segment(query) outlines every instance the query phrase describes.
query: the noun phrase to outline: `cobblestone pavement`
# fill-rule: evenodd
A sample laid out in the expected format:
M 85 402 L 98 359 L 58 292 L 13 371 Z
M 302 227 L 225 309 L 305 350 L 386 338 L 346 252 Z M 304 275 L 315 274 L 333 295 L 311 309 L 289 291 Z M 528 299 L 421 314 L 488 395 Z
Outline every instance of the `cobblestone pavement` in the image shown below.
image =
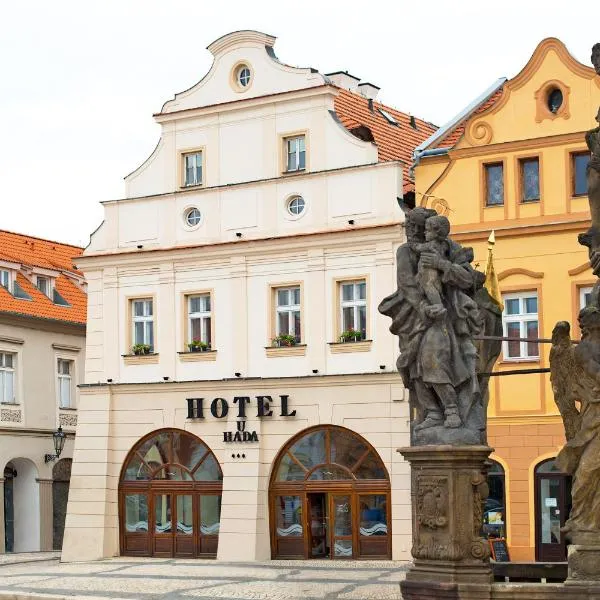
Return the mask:
M 0 566 L 30 562 L 47 561 L 58 561 L 60 557 L 61 553 L 57 551 L 58 552 L 46 552 L 12 553 L 0 554 Z
M 388 561 L 273 561 L 258 563 L 237 563 L 202 560 L 168 559 L 140 559 L 127 557 L 95 562 L 61 564 L 45 561 L 16 564 L 0 564 L 0 599 L 47 599 L 84 598 L 88 600 L 110 599 L 250 600 L 395 600 L 401 598 L 399 585 L 408 567 L 407 563 Z

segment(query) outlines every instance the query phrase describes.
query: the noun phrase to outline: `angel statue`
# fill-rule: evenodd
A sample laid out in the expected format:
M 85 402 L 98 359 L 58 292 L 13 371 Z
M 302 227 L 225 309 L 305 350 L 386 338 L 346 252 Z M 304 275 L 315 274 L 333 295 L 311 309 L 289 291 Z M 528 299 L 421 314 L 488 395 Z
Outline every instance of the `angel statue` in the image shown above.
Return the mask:
M 563 530 L 571 544 L 600 545 L 600 309 L 598 305 L 598 291 L 596 288 L 592 304 L 582 310 L 578 316 L 582 333 L 582 340 L 577 346 L 571 342 L 569 323 L 558 322 L 553 331 L 550 358 L 551 381 L 556 403 L 563 419 L 567 442 L 556 458 L 557 466 L 563 471 L 572 475 L 572 510 Z

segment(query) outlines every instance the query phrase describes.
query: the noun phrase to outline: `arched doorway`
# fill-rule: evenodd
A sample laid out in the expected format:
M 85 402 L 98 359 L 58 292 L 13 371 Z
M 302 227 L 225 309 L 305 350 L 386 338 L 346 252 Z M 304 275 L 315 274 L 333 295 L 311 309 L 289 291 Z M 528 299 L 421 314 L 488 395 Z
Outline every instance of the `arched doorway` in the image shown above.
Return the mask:
M 213 453 L 203 441 L 186 431 L 174 429 L 163 429 L 152 433 L 140 440 L 129 453 L 122 468 L 119 489 L 120 554 L 167 557 L 216 557 L 220 522 L 222 483 L 222 471 Z
M 272 558 L 391 558 L 390 482 L 388 473 L 376 450 L 359 435 L 345 428 L 329 425 L 310 428 L 295 436 L 280 452 L 275 462 L 270 483 L 270 513 Z
M 535 468 L 534 480 L 535 488 L 535 522 L 536 542 L 535 546 L 536 560 L 544 562 L 567 561 L 566 539 L 561 530 L 569 516 L 571 508 L 571 476 L 561 472 L 557 466 L 554 459 L 549 459 L 539 463 Z
M 62 546 L 66 515 L 72 462 L 71 458 L 65 458 L 59 460 L 53 467 L 52 475 L 53 513 L 53 550 L 61 550 Z
M 489 494 L 485 502 L 483 518 L 483 536 L 487 538 L 505 538 L 508 530 L 506 516 L 506 501 L 505 474 L 504 469 L 501 464 L 496 461 L 490 460 L 490 464 L 487 475 L 487 481 L 489 490 Z
M 3 471 L 4 477 L 4 500 L 5 552 L 32 552 L 40 550 L 40 515 L 38 473 L 37 468 L 33 462 L 24 458 L 16 458 L 7 463 Z

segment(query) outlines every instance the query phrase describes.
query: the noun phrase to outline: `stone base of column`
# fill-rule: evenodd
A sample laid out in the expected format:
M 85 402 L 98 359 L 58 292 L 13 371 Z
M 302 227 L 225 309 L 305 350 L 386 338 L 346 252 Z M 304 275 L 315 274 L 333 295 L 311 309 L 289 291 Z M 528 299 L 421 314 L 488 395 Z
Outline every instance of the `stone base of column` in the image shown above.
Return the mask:
M 432 445 L 403 448 L 398 450 L 411 465 L 411 488 L 413 535 L 412 555 L 415 561 L 400 586 L 404 600 L 430 600 L 437 599 L 468 600 L 491 599 L 493 577 L 489 559 L 489 547 L 487 541 L 480 537 L 483 513 L 483 504 L 488 494 L 485 472 L 485 462 L 493 449 L 486 446 L 465 446 Z
M 600 586 L 600 545 L 570 545 L 568 548 L 568 577 L 565 584 L 570 584 L 593 583 Z

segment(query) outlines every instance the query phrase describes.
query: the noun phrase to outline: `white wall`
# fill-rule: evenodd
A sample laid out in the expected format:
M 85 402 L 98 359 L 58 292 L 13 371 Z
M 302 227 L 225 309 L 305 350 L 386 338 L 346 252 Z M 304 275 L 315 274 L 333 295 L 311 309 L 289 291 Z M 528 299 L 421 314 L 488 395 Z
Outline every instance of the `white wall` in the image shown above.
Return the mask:
M 17 458 L 10 460 L 18 475 L 13 479 L 14 530 L 14 552 L 32 552 L 40 550 L 40 519 L 39 486 L 37 482 L 38 472 L 34 464 L 26 459 Z

